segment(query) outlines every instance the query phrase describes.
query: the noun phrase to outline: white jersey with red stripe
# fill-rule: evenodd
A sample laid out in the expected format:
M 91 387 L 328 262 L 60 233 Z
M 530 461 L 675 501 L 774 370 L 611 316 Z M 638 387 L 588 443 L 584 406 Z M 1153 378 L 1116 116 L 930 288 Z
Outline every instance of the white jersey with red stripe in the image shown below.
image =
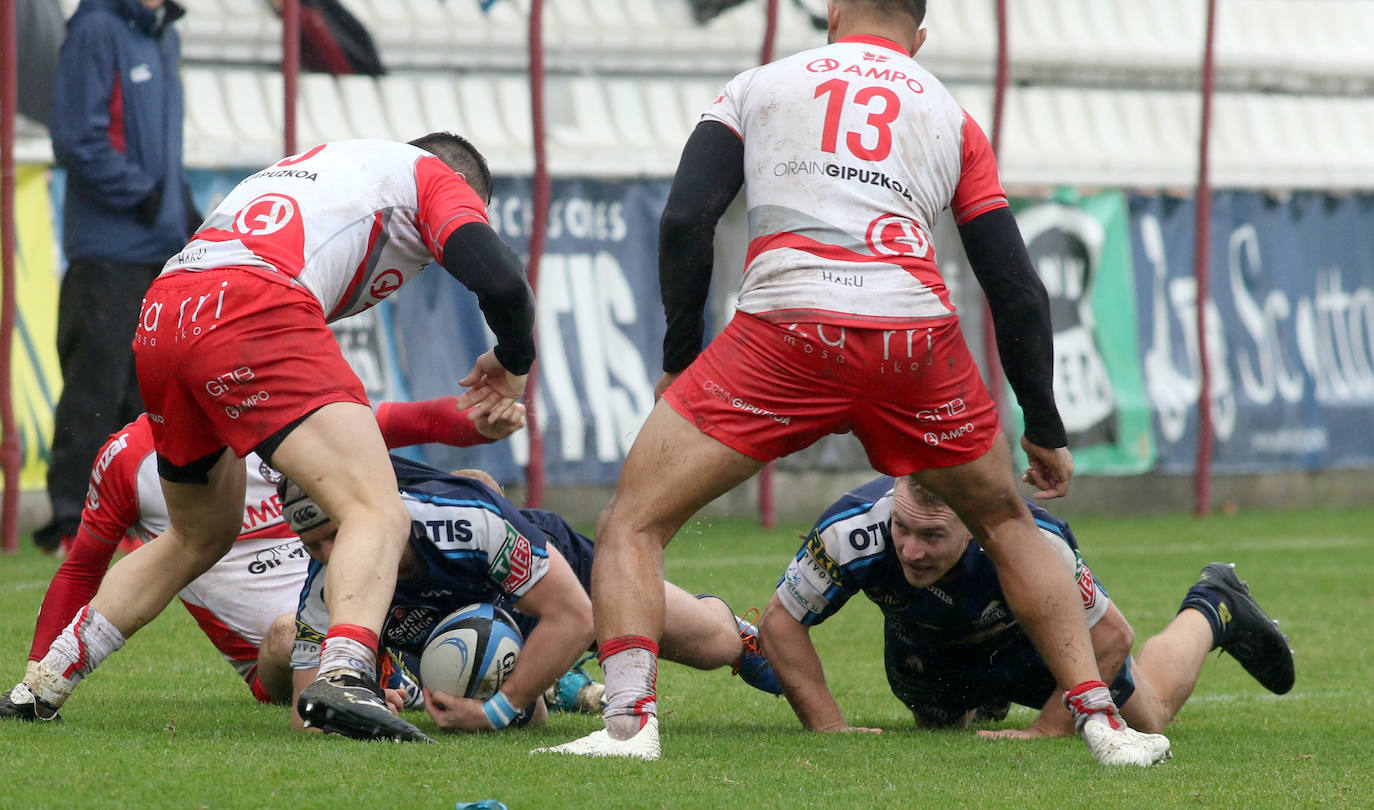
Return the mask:
M 857 35 L 753 69 L 733 78 L 702 118 L 731 127 L 742 138 L 750 241 L 738 309 L 777 322 L 803 320 L 865 327 L 912 326 L 952 317 L 955 310 L 937 264 L 930 234 L 941 211 L 952 206 L 959 224 L 985 211 L 1008 205 L 985 134 L 937 79 L 893 42 L 876 37 Z
M 309 560 L 303 546 L 282 517 L 276 486 L 279 476 L 254 453 L 246 457 L 247 483 L 242 531 L 234 545 L 223 558 L 178 594 L 219 651 L 244 675 L 256 662 L 257 650 L 271 624 L 281 614 L 294 614 Z M 161 489 L 148 419 L 146 413 L 110 437 L 94 464 L 81 523 L 90 534 L 113 544 L 127 535 L 141 543 L 150 541 L 170 526 L 166 502 Z
M 269 280 L 289 285 L 299 283 L 319 300 L 328 321 L 354 314 L 378 303 L 441 256 L 444 243 L 456 227 L 471 221 L 488 222 L 484 203 L 462 177 L 431 153 L 408 144 L 377 140 L 348 140 L 324 144 L 282 160 L 242 180 L 210 214 L 187 246 L 164 265 L 163 274 L 227 267 L 241 267 Z

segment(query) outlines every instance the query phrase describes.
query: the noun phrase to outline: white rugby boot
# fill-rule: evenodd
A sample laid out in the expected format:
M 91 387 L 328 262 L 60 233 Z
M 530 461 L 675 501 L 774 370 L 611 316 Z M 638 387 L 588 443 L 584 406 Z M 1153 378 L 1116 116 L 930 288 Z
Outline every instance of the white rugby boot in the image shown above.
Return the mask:
M 617 740 L 611 737 L 604 728 L 579 739 L 557 746 L 536 748 L 531 751 L 532 754 L 545 753 L 565 754 L 589 757 L 610 757 L 631 758 L 649 761 L 659 760 L 661 753 L 657 716 L 651 715 L 643 727 L 631 738 L 624 740 Z
M 1130 728 L 1117 708 L 1105 683 L 1094 681 L 1087 682 L 1064 694 L 1064 703 L 1072 712 L 1078 732 L 1098 763 L 1105 765 L 1133 765 L 1145 767 L 1167 760 L 1172 756 L 1169 740 L 1164 735 L 1143 733 Z

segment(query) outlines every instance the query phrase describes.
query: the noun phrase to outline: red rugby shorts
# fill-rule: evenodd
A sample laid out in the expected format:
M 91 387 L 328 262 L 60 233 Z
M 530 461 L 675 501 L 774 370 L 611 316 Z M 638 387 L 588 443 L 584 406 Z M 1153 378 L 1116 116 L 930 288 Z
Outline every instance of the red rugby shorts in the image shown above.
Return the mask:
M 893 476 L 969 462 L 985 454 L 1001 431 L 997 413 L 954 318 L 915 328 L 889 329 L 843 327 L 825 324 L 779 324 L 738 312 L 732 320 L 663 395 L 670 406 L 705 433 L 753 459 L 769 461 L 807 447 L 828 433 L 852 432 L 860 440 L 874 469 Z
M 329 402 L 368 403 L 364 388 L 338 348 L 317 300 L 302 288 L 276 284 L 239 269 L 228 268 L 199 272 L 186 272 L 158 277 L 145 295 L 133 344 L 139 387 L 149 415 L 156 451 L 172 463 L 182 466 L 228 445 L 241 458 L 288 424 Z

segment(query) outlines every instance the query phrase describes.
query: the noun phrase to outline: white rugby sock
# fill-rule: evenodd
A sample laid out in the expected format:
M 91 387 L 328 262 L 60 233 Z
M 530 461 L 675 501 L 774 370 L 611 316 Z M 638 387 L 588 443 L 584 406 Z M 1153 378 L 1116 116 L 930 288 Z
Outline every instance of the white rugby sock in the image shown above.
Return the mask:
M 354 639 L 341 636 L 330 636 L 326 640 L 321 652 L 319 678 L 340 671 L 347 671 L 369 682 L 376 682 L 376 652 L 365 644 Z
M 79 682 L 110 655 L 124 646 L 126 638 L 113 624 L 90 605 L 85 605 L 76 615 L 71 622 L 54 641 L 40 663 L 47 671 L 39 683 L 30 683 L 30 687 L 37 697 L 52 706 L 59 706 Z
M 600 647 L 599 656 L 606 683 L 604 717 L 608 734 L 614 739 L 623 740 L 634 736 L 657 711 L 656 685 L 657 665 L 657 644 L 650 638 L 638 636 L 623 636 L 609 640 Z

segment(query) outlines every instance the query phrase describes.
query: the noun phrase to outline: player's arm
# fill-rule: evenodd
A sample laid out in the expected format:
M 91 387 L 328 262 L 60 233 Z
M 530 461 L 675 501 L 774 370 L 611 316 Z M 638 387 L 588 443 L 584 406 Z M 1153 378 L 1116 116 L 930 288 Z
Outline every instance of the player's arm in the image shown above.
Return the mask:
M 115 147 L 111 140 L 111 99 L 120 78 L 117 60 L 117 42 L 108 27 L 88 19 L 71 27 L 60 51 L 58 77 L 54 89 L 54 112 L 50 131 L 55 157 L 64 168 L 76 175 L 91 192 L 88 197 L 114 210 L 135 210 L 140 218 L 150 222 L 160 210 L 162 193 L 155 179 Z M 121 129 L 123 122 L 112 122 Z
M 430 400 L 409 402 L 381 402 L 376 409 L 376 417 L 388 449 L 434 442 L 459 447 L 467 447 L 496 441 L 507 437 L 525 425 L 525 410 L 522 405 L 509 420 L 492 419 L 491 414 L 477 407 L 459 409 L 457 396 L 451 395 Z
M 457 226 L 444 242 L 440 263 L 452 276 L 475 294 L 487 324 L 497 339 L 496 347 L 478 358 L 473 370 L 460 384 L 474 389 L 461 396 L 457 406 L 464 408 L 482 405 L 500 419 L 524 392 L 526 376 L 536 356 L 533 333 L 535 313 L 534 297 L 520 259 L 488 223 L 474 220 Z
M 809 634 L 811 630 L 791 615 L 774 592 L 759 622 L 759 631 L 763 646 L 786 698 L 804 727 L 809 730 L 827 732 L 856 731 L 880 732 L 880 729 L 853 727 L 846 722 L 836 700 L 828 687 L 821 661 Z
M 698 124 L 685 145 L 660 222 L 659 247 L 659 279 L 667 326 L 664 342 L 664 372 L 673 378 L 687 367 L 701 350 L 704 334 L 704 315 L 713 268 L 715 227 L 744 182 L 744 146 L 738 134 L 723 123 L 708 120 Z
M 521 613 L 539 620 L 525 642 L 515 666 L 498 693 L 516 710 L 531 704 L 562 676 L 595 639 L 590 600 L 571 568 L 554 546 L 550 543 L 547 547 L 549 567 L 545 575 L 518 599 L 517 606 Z M 426 710 L 440 728 L 457 731 L 491 730 L 493 726 L 484 710 L 482 701 L 461 698 L 442 692 L 425 689 Z
M 997 347 L 1006 376 L 1025 415 L 1025 428 L 1022 443 L 1031 463 L 1027 480 L 1038 488 L 1037 497 L 1055 497 L 1066 493 L 1073 466 L 1067 446 L 1066 433 L 1054 399 L 1054 352 L 1048 296 L 1034 268 L 1010 208 L 990 209 L 959 226 L 959 232 L 972 269 L 986 295 L 995 328 Z

